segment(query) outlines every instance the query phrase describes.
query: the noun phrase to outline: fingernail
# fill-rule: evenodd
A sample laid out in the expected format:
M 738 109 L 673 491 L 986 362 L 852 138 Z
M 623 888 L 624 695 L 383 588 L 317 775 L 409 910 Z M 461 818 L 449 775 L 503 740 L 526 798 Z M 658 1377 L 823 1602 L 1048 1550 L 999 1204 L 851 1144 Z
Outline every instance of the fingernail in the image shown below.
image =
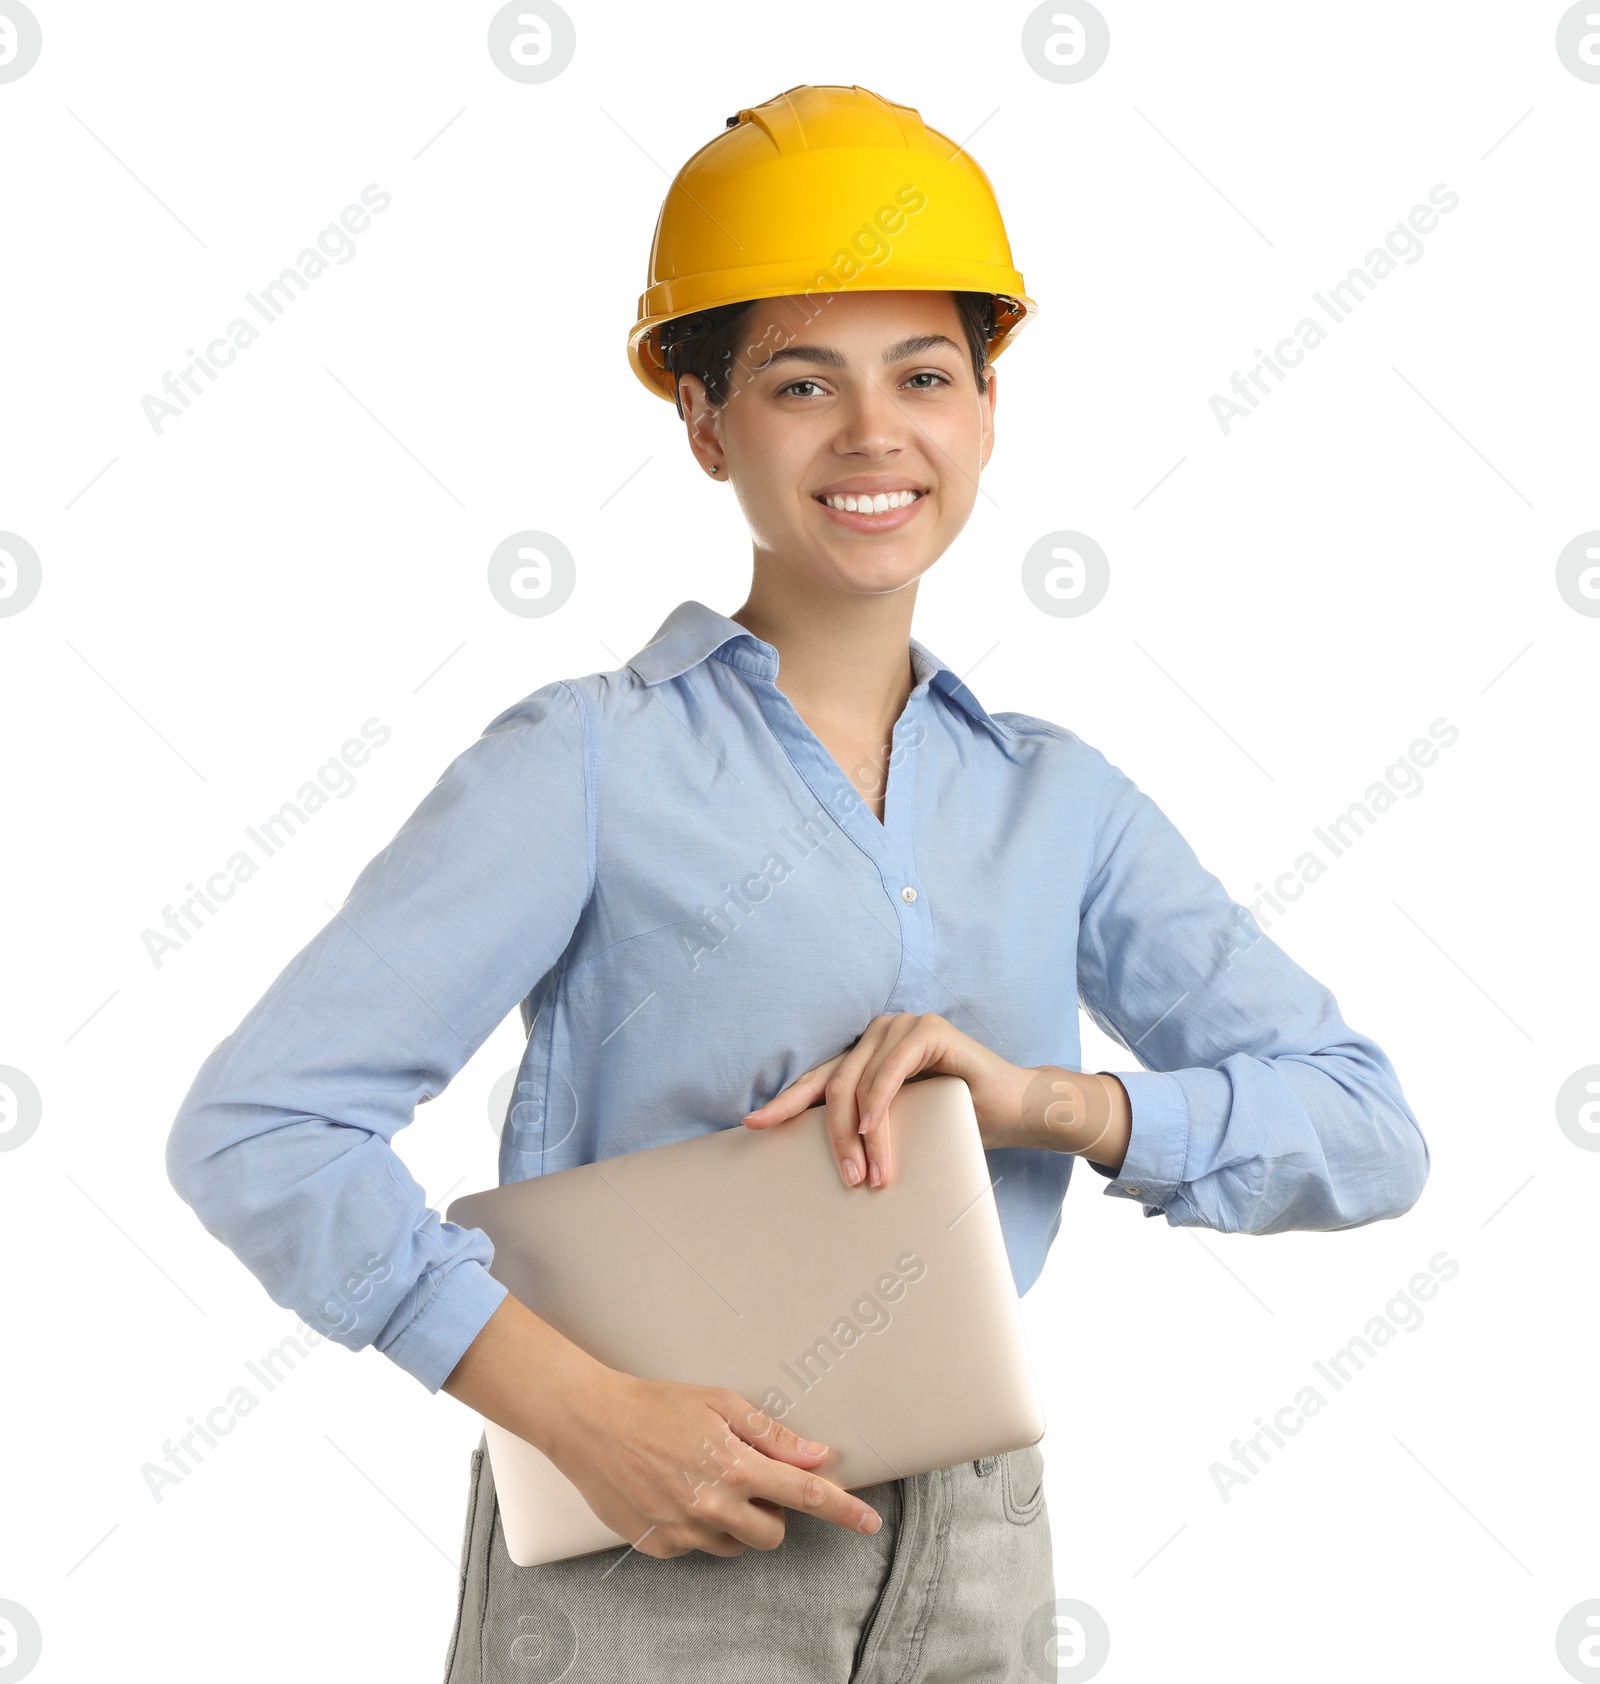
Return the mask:
M 851 1186 L 857 1185 L 861 1179 L 861 1170 L 857 1162 L 853 1159 L 849 1159 L 842 1162 L 842 1172 L 845 1182 Z
M 859 1524 L 861 1532 L 869 1535 L 874 1534 L 881 1528 L 882 1522 L 881 1516 L 875 1512 L 870 1511 L 861 1517 Z
M 797 1441 L 798 1447 L 804 1454 L 819 1454 L 827 1449 L 825 1445 L 800 1437 Z
M 873 1187 L 881 1186 L 881 1170 L 878 1162 L 874 1160 L 870 1163 L 869 1170 L 870 1182 Z

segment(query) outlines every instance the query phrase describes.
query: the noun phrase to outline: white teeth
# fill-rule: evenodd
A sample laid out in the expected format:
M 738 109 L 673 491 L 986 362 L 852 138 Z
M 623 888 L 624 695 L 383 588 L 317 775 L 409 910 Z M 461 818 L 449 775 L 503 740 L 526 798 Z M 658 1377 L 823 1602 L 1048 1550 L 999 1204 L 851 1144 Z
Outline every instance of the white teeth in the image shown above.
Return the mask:
M 866 512 L 877 513 L 905 506 L 915 501 L 920 494 L 914 491 L 907 490 L 884 494 L 856 496 L 852 494 L 832 495 L 825 499 L 831 507 L 848 512 Z

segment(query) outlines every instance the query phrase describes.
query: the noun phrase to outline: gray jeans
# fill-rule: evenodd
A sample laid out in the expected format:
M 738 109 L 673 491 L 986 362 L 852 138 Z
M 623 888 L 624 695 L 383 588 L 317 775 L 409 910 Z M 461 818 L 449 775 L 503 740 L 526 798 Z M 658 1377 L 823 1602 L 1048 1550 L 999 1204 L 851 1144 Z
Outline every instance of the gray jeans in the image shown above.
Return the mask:
M 446 1665 L 446 1684 L 767 1684 L 954 1684 L 959 1681 L 1030 1684 L 1045 1676 L 1023 1658 L 1023 1627 L 1056 1597 L 1041 1453 L 1037 1446 L 864 1488 L 857 1493 L 884 1517 L 880 1531 L 868 1537 L 786 1508 L 784 1540 L 777 1549 L 718 1558 L 701 1551 L 661 1560 L 622 1547 L 532 1568 L 511 1563 L 500 1528 L 490 1460 L 482 1442 L 473 1453 L 456 1624 Z

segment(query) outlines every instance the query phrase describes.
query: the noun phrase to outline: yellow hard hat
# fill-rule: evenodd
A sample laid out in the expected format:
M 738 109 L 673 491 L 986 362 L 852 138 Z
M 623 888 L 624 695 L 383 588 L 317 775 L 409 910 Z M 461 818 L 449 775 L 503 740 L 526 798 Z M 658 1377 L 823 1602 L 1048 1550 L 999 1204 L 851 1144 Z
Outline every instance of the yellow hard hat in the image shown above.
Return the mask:
M 987 353 L 994 360 L 1037 309 L 1016 269 L 992 186 L 966 150 L 924 124 L 918 112 L 859 87 L 801 85 L 727 119 L 726 129 L 692 156 L 673 179 L 661 209 L 651 249 L 648 281 L 628 343 L 630 362 L 641 380 L 660 396 L 676 403 L 675 378 L 663 360 L 659 327 L 674 318 L 721 305 L 787 295 L 826 295 L 851 290 L 952 290 L 992 294 L 996 318 Z

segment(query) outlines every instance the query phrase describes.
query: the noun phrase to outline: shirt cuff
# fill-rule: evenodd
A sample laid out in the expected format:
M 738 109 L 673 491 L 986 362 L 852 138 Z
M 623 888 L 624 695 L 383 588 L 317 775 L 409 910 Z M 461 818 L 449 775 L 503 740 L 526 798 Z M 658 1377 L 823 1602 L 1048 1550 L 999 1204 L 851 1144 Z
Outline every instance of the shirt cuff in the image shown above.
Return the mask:
M 466 1259 L 445 1271 L 431 1295 L 403 1329 L 383 1347 L 384 1354 L 423 1384 L 430 1392 L 437 1393 L 508 1291 L 479 1261 Z
M 1168 1072 L 1143 1071 L 1135 1072 L 1103 1072 L 1121 1082 L 1130 1097 L 1131 1133 L 1125 1158 L 1119 1171 L 1086 1159 L 1092 1168 L 1109 1180 L 1104 1194 L 1136 1199 L 1144 1205 L 1146 1216 L 1159 1215 L 1182 1184 L 1190 1134 L 1187 1101 L 1181 1084 Z

